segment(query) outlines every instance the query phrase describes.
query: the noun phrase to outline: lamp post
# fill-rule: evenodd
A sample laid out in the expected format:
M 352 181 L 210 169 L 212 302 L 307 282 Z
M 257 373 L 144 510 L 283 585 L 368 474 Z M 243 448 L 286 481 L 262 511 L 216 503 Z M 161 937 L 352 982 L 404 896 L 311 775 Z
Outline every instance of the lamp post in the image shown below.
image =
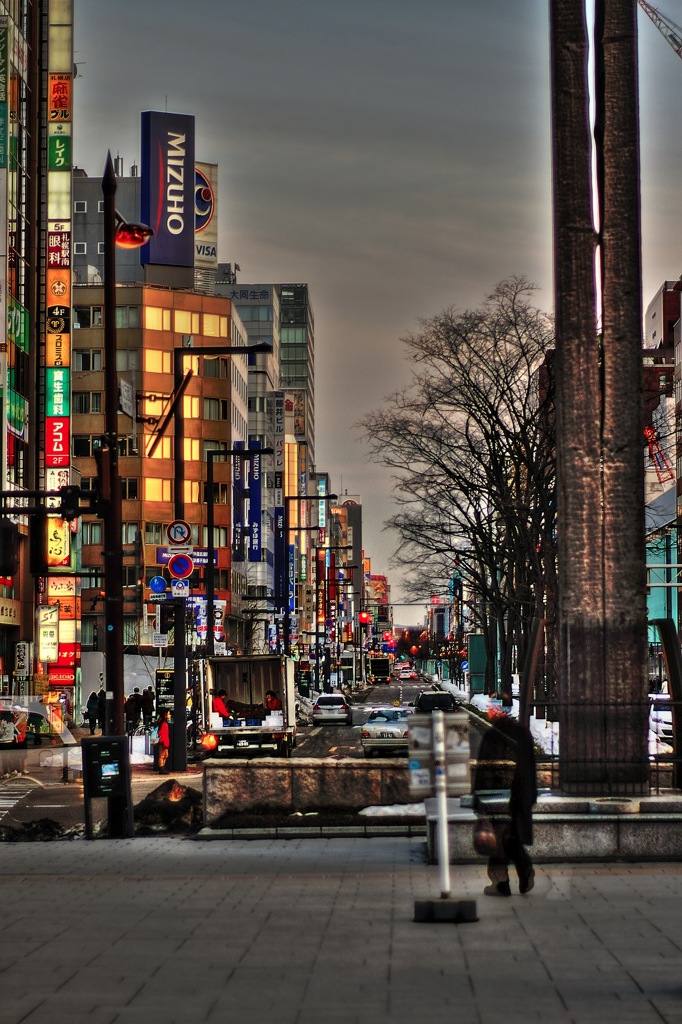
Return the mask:
M 98 476 L 103 515 L 105 584 L 106 728 L 109 734 L 120 738 L 124 737 L 123 582 L 122 495 L 118 461 L 119 455 L 118 422 L 119 393 L 116 365 L 116 245 L 126 248 L 138 248 L 146 242 L 153 232 L 145 225 L 127 224 L 115 209 L 116 179 L 111 155 L 108 151 L 102 182 L 104 225 L 104 319 L 105 431 L 104 444 L 98 451 Z M 119 838 L 131 834 L 130 796 L 113 795 L 108 798 L 108 828 L 110 837 Z
M 144 225 L 126 223 L 115 209 L 116 179 L 111 156 L 108 152 L 102 182 L 104 217 L 104 280 L 105 441 L 99 461 L 100 492 L 107 512 L 103 517 L 104 533 L 104 570 L 106 591 L 105 612 L 105 635 L 107 710 L 107 730 L 116 735 L 124 735 L 123 625 L 123 588 L 122 495 L 118 461 L 119 455 L 118 422 L 119 393 L 116 369 L 116 245 L 126 248 L 141 247 L 154 232 Z

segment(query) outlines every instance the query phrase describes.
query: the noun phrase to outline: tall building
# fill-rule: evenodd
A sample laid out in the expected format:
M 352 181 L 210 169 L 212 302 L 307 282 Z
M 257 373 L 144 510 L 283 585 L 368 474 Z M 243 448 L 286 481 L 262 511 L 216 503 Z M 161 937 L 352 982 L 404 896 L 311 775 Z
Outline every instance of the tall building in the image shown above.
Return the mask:
M 3 694 L 53 693 L 55 700 L 64 689 L 72 699 L 79 669 L 78 604 L 74 535 L 59 513 L 59 502 L 34 495 L 72 482 L 69 452 L 71 253 L 71 172 L 73 61 L 73 12 L 71 0 L 0 0 L 0 218 L 2 225 L 0 252 L 0 316 L 8 327 L 0 345 L 0 399 L 4 426 L 0 435 L 0 464 L 3 478 L 4 508 L 19 530 L 19 570 L 0 580 L 0 680 Z M 31 523 L 33 538 L 52 574 L 48 581 L 46 566 L 30 565 L 28 536 Z M 28 513 L 36 503 L 44 509 L 50 504 L 49 519 Z M 20 502 L 27 514 L 10 511 Z

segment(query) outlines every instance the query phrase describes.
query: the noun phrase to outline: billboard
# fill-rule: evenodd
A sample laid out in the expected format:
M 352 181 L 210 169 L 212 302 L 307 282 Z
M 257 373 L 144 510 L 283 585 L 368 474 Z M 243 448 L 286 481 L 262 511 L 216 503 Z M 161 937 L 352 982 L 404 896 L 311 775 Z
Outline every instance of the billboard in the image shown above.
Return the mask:
M 141 117 L 142 138 L 141 149 L 141 219 L 153 229 L 154 233 L 150 240 L 140 251 L 140 264 L 157 264 L 186 267 L 194 267 L 195 220 L 194 209 L 195 172 L 194 145 L 194 116 L 152 111 L 143 111 Z
M 216 164 L 197 163 L 195 169 L 194 206 L 195 224 L 195 247 L 194 266 L 202 268 L 216 268 L 218 261 L 217 249 L 218 236 L 217 187 L 218 168 Z

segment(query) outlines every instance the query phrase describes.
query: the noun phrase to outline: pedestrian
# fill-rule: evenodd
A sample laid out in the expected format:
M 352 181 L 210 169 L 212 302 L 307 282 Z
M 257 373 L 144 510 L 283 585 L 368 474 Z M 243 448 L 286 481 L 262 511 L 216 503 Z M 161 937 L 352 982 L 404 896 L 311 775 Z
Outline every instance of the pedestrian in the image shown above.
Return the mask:
M 141 707 L 142 711 L 143 725 L 146 730 L 150 729 L 153 717 L 154 707 L 154 695 L 152 687 L 148 686 L 142 693 L 141 698 Z
M 168 718 L 169 714 L 168 710 L 163 710 L 160 715 L 157 722 L 158 735 L 157 750 L 157 771 L 161 774 L 168 774 L 166 767 L 170 745 L 170 731 Z
M 106 721 L 106 692 L 102 687 L 98 692 L 99 707 L 98 714 L 98 724 L 102 734 L 104 736 Z
M 125 703 L 124 709 L 126 724 L 126 728 L 129 735 L 132 735 L 139 726 L 141 717 L 142 706 L 141 701 L 141 695 L 138 687 L 135 687 L 133 691 L 128 697 Z
M 230 708 L 226 705 L 227 693 L 225 689 L 219 689 L 213 697 L 211 706 L 212 712 L 221 716 L 224 726 L 226 726 L 234 715 Z
M 94 735 L 99 715 L 99 698 L 96 692 L 92 691 L 86 703 L 86 712 L 90 731 L 90 735 Z
M 495 834 L 495 844 L 488 860 L 488 874 L 491 884 L 483 888 L 486 895 L 506 897 L 511 895 L 508 868 L 510 861 L 514 863 L 521 895 L 530 892 L 534 884 L 534 871 L 531 858 L 524 846 L 533 844 L 532 809 L 537 799 L 536 770 L 532 736 L 529 729 L 513 718 L 499 702 L 493 700 L 488 711 L 488 725 L 479 748 L 473 786 L 474 796 L 474 808 L 478 814 L 489 819 Z M 499 790 L 504 791 L 507 807 L 499 808 Z M 496 801 L 491 791 L 498 791 Z

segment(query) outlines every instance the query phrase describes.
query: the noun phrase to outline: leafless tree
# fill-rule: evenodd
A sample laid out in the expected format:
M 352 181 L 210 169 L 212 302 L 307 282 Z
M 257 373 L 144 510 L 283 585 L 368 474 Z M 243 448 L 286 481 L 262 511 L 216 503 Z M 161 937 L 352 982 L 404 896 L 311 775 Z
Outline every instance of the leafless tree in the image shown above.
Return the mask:
M 480 308 L 462 311 L 451 308 L 420 322 L 420 330 L 403 339 L 415 366 L 411 385 L 386 399 L 384 406 L 361 421 L 371 451 L 378 460 L 395 471 L 396 513 L 386 522 L 402 538 L 395 560 L 409 571 L 412 597 L 425 598 L 447 587 L 455 575 L 461 575 L 467 592 L 474 597 L 471 613 L 485 637 L 490 672 L 499 649 L 502 690 L 511 693 L 511 675 L 524 655 L 533 615 L 543 615 L 547 577 L 554 575 L 554 483 L 551 375 L 547 373 L 546 357 L 554 339 L 551 318 L 532 304 L 534 287 L 521 277 L 501 282 Z

